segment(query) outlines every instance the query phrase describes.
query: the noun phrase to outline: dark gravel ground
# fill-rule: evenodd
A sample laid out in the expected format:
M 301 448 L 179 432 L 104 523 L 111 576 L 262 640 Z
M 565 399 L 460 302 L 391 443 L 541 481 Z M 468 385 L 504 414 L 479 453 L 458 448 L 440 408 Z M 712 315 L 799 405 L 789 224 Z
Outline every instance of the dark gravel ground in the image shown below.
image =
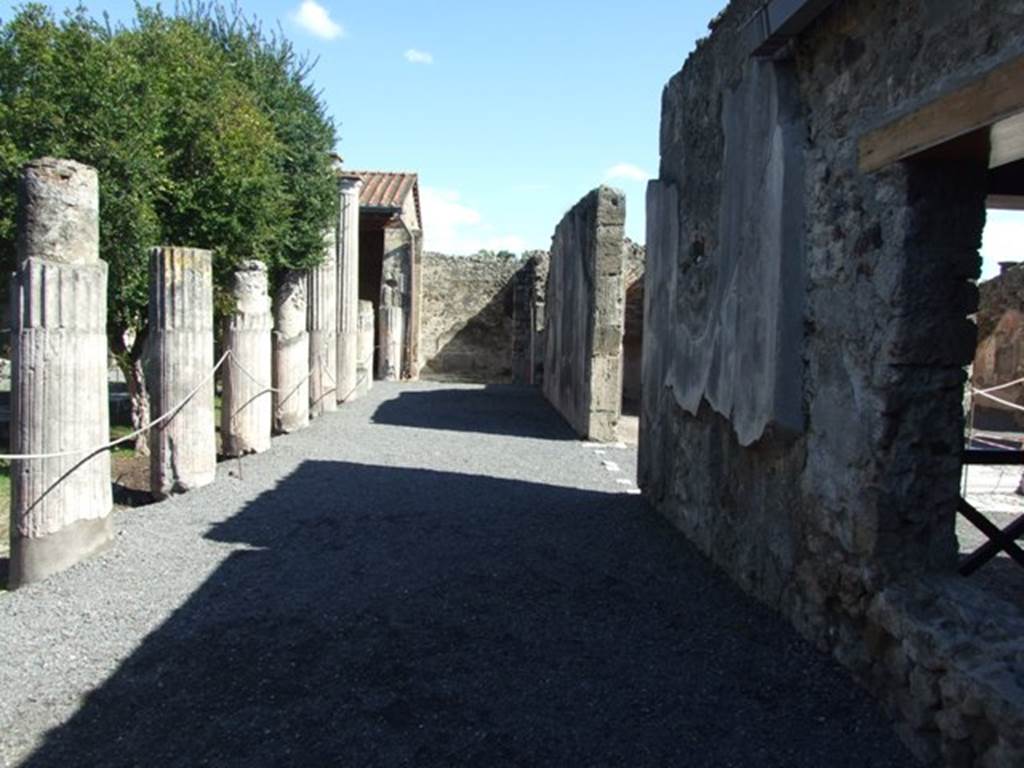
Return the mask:
M 39 585 L 0 597 L 0 764 L 36 766 L 340 765 L 345 766 L 907 766 L 913 763 L 876 707 L 833 662 L 802 642 L 783 621 L 736 590 L 622 482 L 636 467 L 633 450 L 583 447 L 532 389 L 421 384 L 401 387 L 378 385 L 371 397 L 317 421 L 308 431 L 277 440 L 271 453 L 222 465 L 217 484 L 177 499 L 121 514 L 118 541 L 107 553 Z

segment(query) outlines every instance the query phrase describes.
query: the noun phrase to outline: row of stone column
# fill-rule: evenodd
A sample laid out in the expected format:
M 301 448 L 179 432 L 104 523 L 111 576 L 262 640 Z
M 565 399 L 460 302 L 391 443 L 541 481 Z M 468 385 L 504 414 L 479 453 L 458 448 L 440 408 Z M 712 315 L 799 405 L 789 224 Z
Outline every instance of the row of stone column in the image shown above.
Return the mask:
M 19 186 L 18 265 L 13 281 L 12 328 L 12 454 L 28 456 L 13 461 L 10 586 L 36 581 L 65 568 L 104 546 L 112 538 L 110 458 L 107 449 L 82 454 L 109 441 L 108 351 L 106 337 L 106 264 L 98 258 L 98 181 L 94 169 L 71 161 L 46 158 L 27 165 Z M 223 324 L 222 404 L 221 425 L 223 455 L 236 456 L 269 450 L 272 432 L 288 433 L 308 425 L 309 419 L 370 391 L 374 352 L 374 314 L 371 302 L 358 302 L 358 180 L 350 180 L 342 185 L 340 230 L 325 237 L 325 260 L 316 268 L 288 273 L 271 302 L 265 265 L 245 260 L 232 276 L 231 292 L 236 305 Z M 159 499 L 212 483 L 216 472 L 213 281 L 211 252 L 192 248 L 162 247 L 150 251 L 150 341 L 148 377 L 154 415 L 165 416 L 150 432 L 152 493 Z

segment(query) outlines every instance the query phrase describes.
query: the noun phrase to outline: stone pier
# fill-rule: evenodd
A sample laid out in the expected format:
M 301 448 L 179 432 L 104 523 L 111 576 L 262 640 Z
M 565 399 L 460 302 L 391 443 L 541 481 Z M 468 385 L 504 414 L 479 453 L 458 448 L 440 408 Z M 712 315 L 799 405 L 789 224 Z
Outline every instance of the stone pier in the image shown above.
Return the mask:
M 404 313 L 400 306 L 386 304 L 379 309 L 380 334 L 379 332 L 380 346 L 378 358 L 378 378 L 384 381 L 397 381 L 401 380 L 402 364 L 402 354 L 404 335 Z
M 214 364 L 213 337 L 213 294 L 212 253 L 206 250 L 178 247 L 157 247 L 150 251 L 150 294 L 149 317 L 151 352 L 150 383 L 154 414 L 161 415 L 176 407 L 198 388 L 185 406 L 151 431 L 151 491 L 158 499 L 211 484 L 215 478 L 217 453 L 214 408 L 214 378 L 210 374 Z
M 333 227 L 325 235 L 324 261 L 308 271 L 307 287 L 309 344 L 309 366 L 312 371 L 310 382 L 310 406 L 311 416 L 317 416 L 325 412 L 334 412 L 337 407 L 337 388 L 335 383 L 337 376 L 337 268 L 336 264 L 337 232 Z
M 234 311 L 224 322 L 224 348 L 232 353 L 232 359 L 225 363 L 222 379 L 223 385 L 221 421 L 222 451 L 225 456 L 235 457 L 269 450 L 271 443 L 273 400 L 270 386 L 272 379 L 272 346 L 271 337 L 273 322 L 266 267 L 258 260 L 243 261 L 233 276 L 232 295 L 236 303 Z
M 359 301 L 358 337 L 357 354 L 357 396 L 364 396 L 372 389 L 374 373 L 375 339 L 375 332 L 376 328 L 373 305 L 371 301 Z
M 546 315 L 543 390 L 546 397 L 581 436 L 598 441 L 615 441 L 621 409 L 622 374 L 621 365 L 624 316 L 624 247 L 625 197 L 620 191 L 602 186 L 585 196 L 560 222 L 553 238 L 545 305 Z
M 361 180 L 356 177 L 347 177 L 340 180 L 341 203 L 337 267 L 337 372 L 336 381 L 338 402 L 344 402 L 357 396 L 358 321 L 359 305 L 359 224 Z
M 306 427 L 309 421 L 309 342 L 306 327 L 307 308 L 306 287 L 306 273 L 302 271 L 290 271 L 285 277 L 275 296 L 274 308 L 275 324 L 273 348 L 274 426 L 278 433 L 290 433 Z
M 107 265 L 99 260 L 97 175 L 93 169 L 69 160 L 43 158 L 25 166 L 18 190 L 17 270 L 13 275 L 11 319 L 13 352 L 11 449 L 14 454 L 42 454 L 91 449 L 109 441 L 106 326 Z M 103 547 L 112 537 L 112 496 L 109 452 L 50 458 L 15 460 L 12 467 L 10 587 L 41 580 L 68 567 Z

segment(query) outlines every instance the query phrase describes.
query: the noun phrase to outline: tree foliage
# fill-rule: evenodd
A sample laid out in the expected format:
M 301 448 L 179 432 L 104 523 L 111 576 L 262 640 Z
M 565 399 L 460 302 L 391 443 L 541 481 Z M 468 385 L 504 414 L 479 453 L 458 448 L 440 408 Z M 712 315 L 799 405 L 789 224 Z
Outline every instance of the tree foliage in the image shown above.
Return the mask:
M 147 249 L 154 244 L 167 243 L 212 249 L 218 285 L 223 285 L 238 260 L 254 257 L 267 263 L 274 278 L 284 269 L 310 266 L 322 257 L 324 227 L 332 225 L 337 193 L 328 155 L 335 142 L 334 126 L 308 81 L 309 67 L 280 36 L 265 34 L 259 24 L 219 5 L 192 5 L 172 15 L 138 6 L 134 23 L 118 27 L 90 18 L 83 8 L 57 19 L 42 5 L 26 5 L 0 27 L 0 263 L 6 273 L 14 266 L 15 194 L 19 170 L 26 161 L 45 155 L 68 157 L 96 167 L 100 178 L 101 255 L 110 265 L 110 319 L 112 348 L 129 332 L 143 331 L 148 298 Z

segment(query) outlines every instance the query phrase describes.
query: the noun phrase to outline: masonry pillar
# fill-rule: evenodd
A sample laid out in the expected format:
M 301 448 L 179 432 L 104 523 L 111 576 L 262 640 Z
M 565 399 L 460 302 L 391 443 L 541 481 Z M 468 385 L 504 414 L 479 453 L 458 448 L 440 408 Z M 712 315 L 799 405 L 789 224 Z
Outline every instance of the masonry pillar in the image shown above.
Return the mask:
M 231 289 L 235 304 L 234 312 L 224 322 L 224 348 L 232 353 L 232 359 L 224 365 L 221 421 L 222 452 L 227 456 L 234 457 L 269 450 L 271 443 L 272 417 L 272 348 L 271 337 L 273 322 L 266 267 L 259 260 L 242 261 L 234 274 Z
M 149 316 L 152 373 L 150 379 L 154 413 L 161 415 L 176 407 L 198 387 L 193 397 L 171 418 L 151 430 L 151 491 L 158 499 L 213 483 L 216 470 L 216 440 L 214 412 L 213 348 L 213 299 L 212 256 L 209 251 L 182 247 L 158 247 L 150 250 L 150 295 Z
M 404 313 L 401 307 L 384 301 L 379 311 L 380 332 L 379 336 L 380 342 L 378 378 L 385 381 L 397 381 L 401 380 L 402 364 L 402 352 L 404 337 Z
M 340 181 L 341 205 L 338 250 L 337 307 L 338 311 L 337 336 L 337 371 L 336 382 L 338 403 L 356 398 L 357 382 L 359 288 L 359 197 L 363 182 L 354 176 Z
M 107 265 L 99 259 L 98 220 L 98 180 L 94 169 L 69 160 L 46 158 L 25 165 L 18 188 L 17 268 L 12 283 L 12 406 L 11 447 L 14 454 L 41 454 L 90 449 L 109 441 L 106 318 Z M 10 587 L 37 581 L 64 569 L 102 548 L 112 537 L 112 496 L 109 452 L 13 461 L 12 471 Z
M 365 396 L 372 388 L 374 376 L 373 372 L 375 351 L 375 322 L 373 305 L 372 301 L 359 301 L 359 308 L 357 358 L 357 396 Z
M 309 341 L 306 329 L 307 309 L 306 286 L 307 279 L 305 272 L 296 270 L 287 273 L 275 297 L 274 308 L 275 324 L 273 351 L 274 421 L 275 430 L 281 433 L 290 433 L 306 427 L 309 421 Z
M 319 265 L 309 270 L 307 287 L 309 340 L 309 367 L 312 372 L 310 380 L 310 408 L 312 417 L 337 409 L 337 388 L 335 384 L 337 376 L 337 268 L 336 263 L 337 231 L 332 227 L 325 235 L 324 261 Z

